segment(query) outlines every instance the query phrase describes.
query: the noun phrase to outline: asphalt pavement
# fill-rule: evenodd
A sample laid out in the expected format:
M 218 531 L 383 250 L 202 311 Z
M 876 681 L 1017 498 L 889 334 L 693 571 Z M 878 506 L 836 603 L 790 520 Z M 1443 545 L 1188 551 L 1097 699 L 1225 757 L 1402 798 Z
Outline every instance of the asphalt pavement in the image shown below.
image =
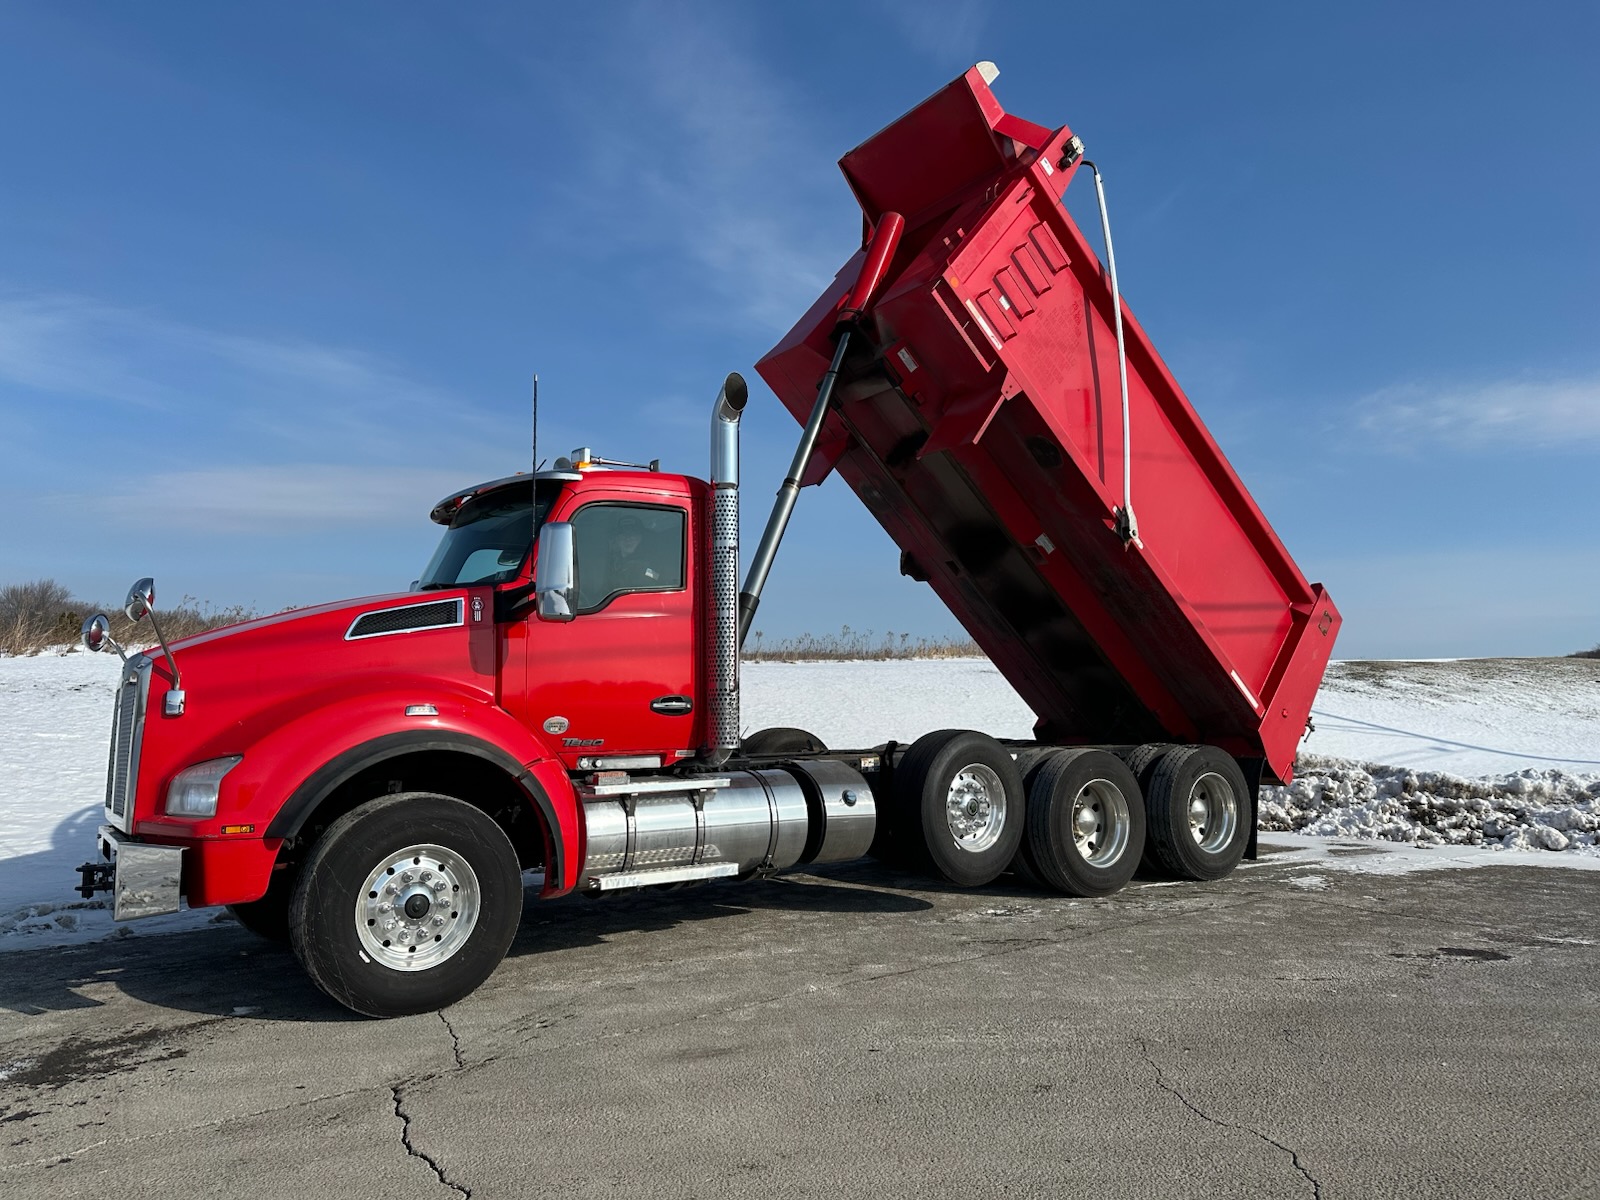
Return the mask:
M 1105 901 L 1074 901 L 1013 886 L 958 892 L 860 863 L 824 872 L 594 901 L 529 902 L 512 954 L 481 991 L 442 1013 L 385 1022 L 356 1017 L 321 997 L 286 951 L 232 926 L 0 955 L 0 1197 L 174 1197 L 722 1197 L 1578 1197 L 1599 1195 L 1600 873 L 1507 867 L 1383 876 L 1320 870 L 1271 854 L 1216 885 L 1140 883 Z

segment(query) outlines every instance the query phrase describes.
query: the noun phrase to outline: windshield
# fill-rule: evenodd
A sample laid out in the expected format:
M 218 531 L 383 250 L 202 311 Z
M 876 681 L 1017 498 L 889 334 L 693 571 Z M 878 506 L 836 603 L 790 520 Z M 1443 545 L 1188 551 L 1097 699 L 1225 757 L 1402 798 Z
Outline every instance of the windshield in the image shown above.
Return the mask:
M 419 590 L 505 582 L 516 578 L 529 556 L 533 541 L 560 489 L 560 480 L 539 481 L 536 492 L 526 483 L 515 483 L 467 500 L 457 512 L 420 579 Z

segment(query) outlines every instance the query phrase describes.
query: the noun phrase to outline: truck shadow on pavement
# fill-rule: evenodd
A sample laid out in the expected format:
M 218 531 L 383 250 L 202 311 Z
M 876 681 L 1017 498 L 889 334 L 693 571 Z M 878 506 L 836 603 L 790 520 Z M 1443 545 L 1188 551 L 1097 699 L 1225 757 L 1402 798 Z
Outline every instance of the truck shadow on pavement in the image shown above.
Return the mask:
M 151 1005 L 213 1017 L 302 1022 L 366 1021 L 328 999 L 305 977 L 289 948 L 263 940 L 232 923 L 156 936 L 115 938 L 69 947 L 14 951 L 0 955 L 0 1009 L 24 1015 L 100 1007 L 120 994 Z M 527 892 L 522 924 L 507 957 L 514 960 L 603 945 L 618 934 L 653 931 L 765 912 L 882 914 L 930 909 L 929 901 L 898 892 L 809 877 L 743 884 L 718 883 L 672 891 L 658 890 L 600 900 L 572 896 L 543 903 Z

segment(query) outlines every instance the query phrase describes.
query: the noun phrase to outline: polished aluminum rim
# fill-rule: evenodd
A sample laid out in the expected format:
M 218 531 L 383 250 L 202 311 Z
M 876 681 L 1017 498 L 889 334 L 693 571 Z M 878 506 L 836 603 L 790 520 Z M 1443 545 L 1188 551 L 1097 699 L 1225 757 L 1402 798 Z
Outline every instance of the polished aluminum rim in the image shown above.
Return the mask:
M 1191 835 L 1201 850 L 1207 853 L 1216 853 L 1229 844 L 1233 837 L 1238 823 L 1238 800 L 1232 785 L 1221 775 L 1209 772 L 1199 777 L 1190 789 L 1188 805 L 1188 821 Z
M 1077 852 L 1087 865 L 1102 869 L 1115 863 L 1127 849 L 1130 839 L 1130 820 L 1128 802 L 1122 790 L 1109 780 L 1097 779 L 1084 784 L 1073 800 L 1069 818 Z
M 449 959 L 466 944 L 476 924 L 482 900 L 478 880 L 470 865 L 456 853 L 436 845 L 419 843 L 387 855 L 368 875 L 355 903 L 355 922 L 362 948 L 378 963 L 395 969 L 411 971 L 426 969 Z
M 982 764 L 972 764 L 962 768 L 954 777 L 947 792 L 946 816 L 949 829 L 957 848 L 976 853 L 989 849 L 998 841 L 1004 828 L 1006 816 L 1006 799 L 1003 785 L 996 771 Z

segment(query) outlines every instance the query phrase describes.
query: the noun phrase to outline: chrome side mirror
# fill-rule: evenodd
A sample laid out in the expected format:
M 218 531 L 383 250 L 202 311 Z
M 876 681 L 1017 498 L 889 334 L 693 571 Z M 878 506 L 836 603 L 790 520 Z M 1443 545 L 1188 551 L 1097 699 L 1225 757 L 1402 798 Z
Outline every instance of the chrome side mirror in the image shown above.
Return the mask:
M 154 578 L 146 577 L 135 582 L 130 588 L 125 601 L 124 613 L 129 620 L 136 623 L 143 619 L 153 608 L 154 598 Z
M 572 525 L 558 522 L 544 525 L 538 539 L 535 579 L 536 615 L 540 620 L 565 622 L 574 619 L 576 599 L 576 560 Z
M 97 613 L 84 621 L 81 628 L 81 638 L 83 646 L 90 652 L 101 652 L 108 648 L 115 649 L 126 661 L 126 656 L 110 632 L 109 620 L 105 614 Z

